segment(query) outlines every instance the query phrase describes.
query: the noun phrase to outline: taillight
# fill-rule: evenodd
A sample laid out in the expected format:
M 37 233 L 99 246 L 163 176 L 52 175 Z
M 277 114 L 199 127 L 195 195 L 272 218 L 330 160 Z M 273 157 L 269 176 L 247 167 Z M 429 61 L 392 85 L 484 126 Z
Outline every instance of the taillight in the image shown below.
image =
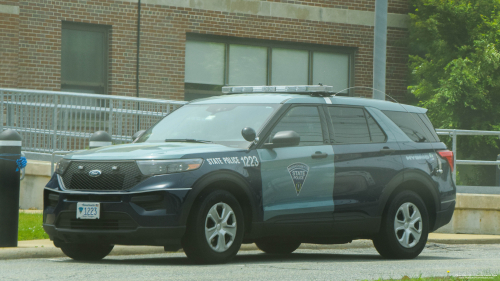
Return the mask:
M 452 172 L 453 172 L 454 168 L 453 161 L 453 152 L 448 150 L 445 150 L 441 151 L 437 151 L 437 152 L 442 158 L 446 159 L 450 167 Z

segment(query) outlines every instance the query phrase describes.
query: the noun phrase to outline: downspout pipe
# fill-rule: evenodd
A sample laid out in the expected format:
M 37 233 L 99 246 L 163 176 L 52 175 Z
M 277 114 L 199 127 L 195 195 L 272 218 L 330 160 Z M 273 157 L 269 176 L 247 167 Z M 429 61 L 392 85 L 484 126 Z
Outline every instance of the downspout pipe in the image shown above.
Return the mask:
M 386 82 L 387 36 L 387 26 L 388 4 L 388 0 L 375 0 L 375 11 L 374 34 L 373 68 L 373 99 L 385 100 Z

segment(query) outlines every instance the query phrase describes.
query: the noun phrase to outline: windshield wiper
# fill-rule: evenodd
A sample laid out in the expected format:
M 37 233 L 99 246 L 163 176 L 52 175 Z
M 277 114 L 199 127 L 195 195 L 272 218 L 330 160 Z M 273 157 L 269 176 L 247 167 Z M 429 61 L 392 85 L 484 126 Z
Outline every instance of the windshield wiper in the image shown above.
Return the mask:
M 184 142 L 201 143 L 212 143 L 214 142 L 206 140 L 190 139 L 165 139 L 165 142 Z

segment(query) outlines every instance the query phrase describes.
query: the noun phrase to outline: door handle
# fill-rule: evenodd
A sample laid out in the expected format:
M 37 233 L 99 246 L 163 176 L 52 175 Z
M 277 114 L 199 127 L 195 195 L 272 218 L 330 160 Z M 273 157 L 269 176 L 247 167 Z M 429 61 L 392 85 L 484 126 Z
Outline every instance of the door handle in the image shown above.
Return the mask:
M 383 154 L 391 154 L 395 152 L 396 151 L 395 149 L 391 149 L 388 147 L 382 147 L 384 148 L 379 151 Z
M 327 153 L 323 153 L 319 151 L 316 151 L 315 153 L 310 156 L 314 159 L 326 158 L 328 155 Z

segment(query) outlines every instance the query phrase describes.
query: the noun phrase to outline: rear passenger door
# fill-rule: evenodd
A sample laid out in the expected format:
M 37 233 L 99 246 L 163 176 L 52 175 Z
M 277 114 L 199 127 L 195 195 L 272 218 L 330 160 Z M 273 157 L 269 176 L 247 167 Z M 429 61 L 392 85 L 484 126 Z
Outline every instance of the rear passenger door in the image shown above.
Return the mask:
M 344 233 L 353 232 L 363 232 L 378 231 L 378 224 L 377 211 L 379 207 L 379 201 L 383 190 L 402 168 L 401 158 L 399 154 L 399 146 L 392 138 L 388 138 L 389 133 L 382 130 L 378 123 L 368 111 L 362 107 L 346 106 L 325 106 L 325 111 L 330 120 L 330 136 L 335 156 L 335 174 L 333 196 L 335 207 L 334 217 L 336 229 Z

